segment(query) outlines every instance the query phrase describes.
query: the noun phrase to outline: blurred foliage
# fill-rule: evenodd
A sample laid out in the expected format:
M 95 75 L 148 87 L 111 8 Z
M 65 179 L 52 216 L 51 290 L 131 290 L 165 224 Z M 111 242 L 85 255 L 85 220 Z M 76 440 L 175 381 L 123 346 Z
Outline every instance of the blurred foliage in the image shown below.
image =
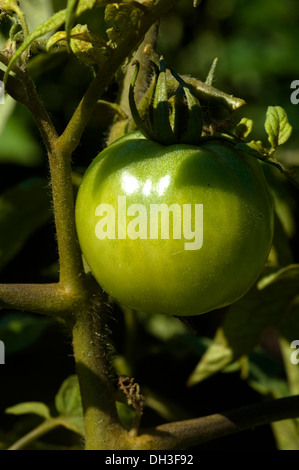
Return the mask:
M 262 164 L 272 192 L 278 217 L 275 232 L 275 241 L 269 259 L 269 265 L 260 282 L 251 292 L 232 307 L 188 319 L 183 319 L 129 312 L 113 304 L 110 322 L 115 353 L 115 366 L 120 373 L 130 373 L 141 386 L 146 402 L 142 425 L 151 426 L 164 421 L 201 416 L 275 397 L 298 393 L 299 387 L 298 366 L 290 362 L 290 342 L 298 337 L 298 264 L 299 260 L 298 205 L 298 191 L 275 169 Z M 267 106 L 282 106 L 287 112 L 293 131 L 291 138 L 279 153 L 279 160 L 299 168 L 299 107 L 290 103 L 290 83 L 299 77 L 299 66 L 297 48 L 299 36 L 299 5 L 297 0 L 221 0 L 203 0 L 197 9 L 192 8 L 192 0 L 182 0 L 161 22 L 158 50 L 177 71 L 204 80 L 214 58 L 218 57 L 215 86 L 228 93 L 246 100 L 247 106 L 237 112 L 237 121 L 244 116 L 254 121 L 253 139 L 265 139 L 264 123 Z M 0 338 L 6 344 L 6 365 L 0 365 L 1 383 L 0 397 L 1 409 L 0 448 L 4 448 L 40 424 L 41 412 L 69 414 L 76 422 L 67 429 L 56 429 L 36 442 L 34 449 L 80 448 L 81 437 L 71 432 L 81 419 L 76 391 L 65 378 L 75 374 L 70 338 L 61 325 L 28 313 L 1 311 Z M 51 282 L 58 278 L 55 232 L 49 199 L 49 177 L 45 151 L 30 115 L 22 106 L 8 99 L 0 109 L 0 282 Z M 30 61 L 29 68 L 41 97 L 59 132 L 63 130 L 92 77 L 93 70 L 65 51 L 35 54 Z M 298 423 L 293 420 L 266 426 L 202 446 L 209 449 L 298 449 Z M 108 129 L 113 119 L 113 113 L 98 106 L 73 156 L 75 176 L 80 175 L 105 144 Z M 40 1 L 21 0 L 20 4 L 28 13 L 30 31 L 45 20 L 50 14 L 66 7 L 66 0 Z M 95 11 L 86 11 L 80 17 L 81 25 L 88 24 L 90 33 L 105 36 L 104 7 Z M 17 403 L 33 403 L 40 405 L 20 409 L 34 412 L 39 416 L 8 414 L 3 411 Z M 128 428 L 134 415 L 131 408 L 119 402 L 117 410 Z M 115 101 L 119 86 L 115 79 L 106 90 L 103 99 Z M 8 31 L 8 23 L 5 19 L 0 25 L 0 41 L 2 46 Z

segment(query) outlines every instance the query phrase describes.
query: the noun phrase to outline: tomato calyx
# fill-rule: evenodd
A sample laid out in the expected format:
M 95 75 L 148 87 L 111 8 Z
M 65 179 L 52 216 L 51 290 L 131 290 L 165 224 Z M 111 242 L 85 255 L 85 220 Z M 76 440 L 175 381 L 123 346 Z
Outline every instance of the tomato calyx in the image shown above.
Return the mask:
M 133 118 L 140 131 L 149 139 L 165 145 L 169 145 L 179 143 L 185 143 L 195 145 L 199 143 L 201 136 L 203 124 L 202 111 L 199 101 L 192 93 L 188 84 L 172 70 L 170 69 L 171 73 L 176 80 L 175 89 L 170 89 L 168 85 L 166 65 L 163 58 L 161 57 L 158 66 L 155 62 L 151 61 L 154 72 L 153 80 L 147 92 L 145 109 L 137 108 L 134 96 L 134 89 L 140 67 L 139 61 L 134 61 L 135 69 L 129 93 L 129 101 Z
M 189 76 L 180 75 L 161 58 L 159 59 L 152 51 L 148 53 L 153 70 L 153 75 L 151 83 L 142 99 L 137 105 L 135 100 L 134 91 L 140 68 L 139 60 L 134 60 L 135 69 L 129 91 L 129 101 L 132 117 L 137 128 L 149 139 L 164 145 L 181 144 L 199 145 L 203 137 L 214 135 L 225 134 L 235 127 L 230 115 L 246 103 L 243 99 L 229 95 L 213 86 L 217 57 L 213 62 L 205 82 Z M 129 130 L 134 130 L 134 126 Z
M 133 125 L 130 130 L 138 129 L 148 139 L 159 143 L 163 145 L 184 144 L 199 146 L 207 140 L 216 139 L 233 144 L 237 150 L 241 150 L 255 158 L 275 167 L 282 173 L 288 176 L 288 170 L 273 157 L 277 147 L 285 143 L 291 135 L 292 128 L 288 121 L 286 113 L 280 106 L 269 106 L 266 114 L 265 129 L 268 135 L 268 140 L 271 145 L 270 150 L 260 141 L 248 141 L 247 138 L 253 128 L 253 121 L 244 117 L 237 125 L 230 116 L 242 106 L 247 103 L 243 100 L 235 97 L 213 87 L 217 57 L 213 62 L 205 82 L 186 76 L 181 76 L 165 63 L 162 56 L 159 60 L 154 53 L 148 53 L 153 69 L 153 76 L 150 86 L 140 102 L 136 104 L 134 90 L 141 64 L 136 59 L 132 64 L 135 68 L 129 90 L 129 102 L 131 110 Z
M 234 124 L 230 117 L 231 114 L 245 104 L 244 100 L 229 95 L 213 87 L 213 83 L 217 59 L 214 60 L 205 82 L 186 76 L 179 75 L 175 70 L 165 63 L 163 56 L 159 59 L 152 53 L 150 59 L 153 70 L 153 77 L 150 85 L 142 100 L 137 105 L 135 100 L 134 91 L 140 68 L 139 60 L 134 60 L 135 69 L 129 91 L 129 102 L 133 119 L 137 128 L 149 139 L 164 145 L 181 144 L 199 145 L 203 137 L 222 134 L 225 138 L 226 133 L 233 129 Z

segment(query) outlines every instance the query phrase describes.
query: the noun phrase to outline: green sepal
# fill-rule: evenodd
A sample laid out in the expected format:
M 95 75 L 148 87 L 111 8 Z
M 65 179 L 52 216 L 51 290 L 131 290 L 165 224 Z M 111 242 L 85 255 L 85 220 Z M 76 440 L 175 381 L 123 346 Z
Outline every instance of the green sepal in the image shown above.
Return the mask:
M 160 62 L 160 72 L 158 78 L 154 97 L 153 110 L 153 129 L 155 137 L 157 141 L 162 143 L 168 145 L 175 143 L 175 136 L 170 124 L 169 115 L 169 107 L 167 89 L 166 70 L 164 61 L 161 57 Z
M 191 93 L 188 87 L 185 87 L 184 90 L 188 105 L 188 111 L 189 109 L 188 118 L 188 123 L 186 131 L 181 135 L 180 140 L 181 143 L 185 143 L 193 145 L 197 145 L 201 139 L 202 130 L 203 126 L 203 120 L 201 108 L 199 102 L 195 96 Z
M 216 57 L 213 62 L 210 69 L 206 79 L 205 84 L 210 85 L 212 86 L 214 81 L 215 76 L 215 72 L 218 61 L 218 57 Z
M 181 131 L 185 126 L 186 120 L 186 107 L 183 102 L 184 92 L 183 87 L 179 86 L 176 91 L 174 95 L 170 97 L 169 102 L 170 110 L 169 119 L 172 130 L 177 141 L 181 140 L 180 139 L 180 135 Z
M 143 133 L 146 138 L 150 139 L 152 138 L 150 130 L 145 124 L 141 117 L 141 116 L 138 109 L 136 105 L 134 94 L 134 89 L 140 68 L 140 63 L 137 59 L 131 64 L 136 66 L 135 67 L 135 68 L 129 90 L 129 103 L 131 111 L 132 116 L 135 122 L 138 129 Z
M 169 145 L 179 143 L 184 143 L 193 145 L 197 145 L 201 138 L 203 123 L 202 113 L 199 102 L 190 89 L 190 86 L 175 72 L 165 65 L 163 58 L 161 58 L 158 66 L 155 62 L 151 62 L 154 70 L 154 74 L 153 79 L 143 99 L 137 109 L 137 107 L 134 96 L 134 90 L 140 66 L 139 62 L 135 62 L 136 67 L 131 84 L 129 92 L 129 102 L 133 119 L 141 132 L 148 138 L 164 145 Z M 175 81 L 171 80 L 171 73 Z

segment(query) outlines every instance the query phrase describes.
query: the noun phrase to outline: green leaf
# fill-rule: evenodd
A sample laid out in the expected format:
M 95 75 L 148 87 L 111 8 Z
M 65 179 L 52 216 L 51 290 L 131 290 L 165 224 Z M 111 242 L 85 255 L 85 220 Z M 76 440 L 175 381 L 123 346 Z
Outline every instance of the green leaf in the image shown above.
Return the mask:
M 84 436 L 84 430 L 83 411 L 80 392 L 78 379 L 76 375 L 73 375 L 64 380 L 55 398 L 55 402 L 56 408 L 60 415 L 58 419 L 61 425 L 83 436 Z
M 45 317 L 35 316 L 26 312 L 19 312 L 13 311 L 1 315 L 0 322 L 0 337 L 5 345 L 5 353 L 7 354 L 15 353 L 24 349 L 34 343 L 51 323 L 51 320 Z
M 127 3 L 126 4 L 122 3 L 118 4 L 114 2 L 106 7 L 105 14 L 105 22 L 113 22 L 113 27 L 108 29 L 107 34 L 111 44 L 115 47 L 122 41 L 123 35 L 129 31 L 135 31 L 137 35 L 140 26 L 140 22 L 143 12 L 133 4 Z
M 0 270 L 18 253 L 32 234 L 49 220 L 51 216 L 50 196 L 47 187 L 47 182 L 42 179 L 32 179 L 27 180 L 3 193 L 0 197 Z
M 252 151 L 253 152 L 258 152 L 260 155 L 265 156 L 267 155 L 267 152 L 262 142 L 263 141 L 251 141 L 247 144 L 245 144 L 247 147 L 247 152 L 248 150 L 248 146 Z M 239 144 L 238 147 L 242 145 L 244 144 Z
M 245 138 L 249 135 L 252 130 L 253 126 L 253 121 L 250 119 L 246 118 L 242 118 L 240 122 L 237 125 L 235 131 L 236 136 L 239 138 Z
M 68 45 L 72 51 L 83 63 L 103 65 L 106 60 L 110 52 L 110 48 L 107 45 L 106 41 L 99 36 L 92 34 L 88 29 L 87 25 L 83 25 L 77 24 L 70 32 L 69 41 Z M 61 44 L 64 48 L 67 44 L 66 39 L 66 32 L 60 31 L 51 36 L 51 37 L 47 43 L 46 48 L 48 50 L 54 46 Z
M 17 5 L 17 0 L 0 0 L 0 9 L 3 10 L 10 11 L 14 12 L 15 5 Z
M 72 415 L 74 416 L 79 415 L 83 415 L 82 407 L 81 398 L 78 379 L 76 375 L 73 375 L 64 380 L 55 398 L 55 403 L 57 411 L 62 415 Z
M 228 309 L 226 317 L 222 325 L 218 328 L 213 342 L 206 352 L 197 366 L 188 379 L 188 384 L 193 385 L 222 370 L 229 364 L 249 354 L 259 342 L 262 333 L 267 327 L 277 325 L 285 311 L 286 307 L 289 303 L 299 292 L 299 265 L 290 265 L 263 278 L 242 298 Z
M 291 134 L 292 130 L 292 126 L 289 124 L 286 112 L 282 107 L 278 106 L 269 106 L 266 114 L 265 129 L 268 135 L 268 139 L 273 149 L 280 145 L 284 144 L 289 138 Z
M 41 402 L 23 402 L 10 407 L 5 410 L 6 413 L 11 414 L 17 415 L 30 414 L 35 414 L 42 417 L 46 419 L 50 418 L 50 411 L 48 407 L 48 406 Z

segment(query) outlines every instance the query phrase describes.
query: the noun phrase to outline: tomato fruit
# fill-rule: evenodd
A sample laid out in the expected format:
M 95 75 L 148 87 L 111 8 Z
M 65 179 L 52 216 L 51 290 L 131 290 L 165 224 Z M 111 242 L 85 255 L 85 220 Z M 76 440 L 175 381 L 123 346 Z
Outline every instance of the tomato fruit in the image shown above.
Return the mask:
M 265 263 L 271 246 L 273 233 L 273 205 L 261 167 L 257 159 L 234 147 L 233 143 L 216 140 L 203 141 L 199 146 L 180 144 L 165 146 L 145 138 L 138 132 L 126 135 L 101 152 L 93 161 L 83 177 L 76 201 L 76 224 L 80 245 L 85 258 L 96 280 L 109 295 L 121 304 L 140 311 L 182 316 L 201 314 L 231 304 L 245 294 L 257 279 Z

